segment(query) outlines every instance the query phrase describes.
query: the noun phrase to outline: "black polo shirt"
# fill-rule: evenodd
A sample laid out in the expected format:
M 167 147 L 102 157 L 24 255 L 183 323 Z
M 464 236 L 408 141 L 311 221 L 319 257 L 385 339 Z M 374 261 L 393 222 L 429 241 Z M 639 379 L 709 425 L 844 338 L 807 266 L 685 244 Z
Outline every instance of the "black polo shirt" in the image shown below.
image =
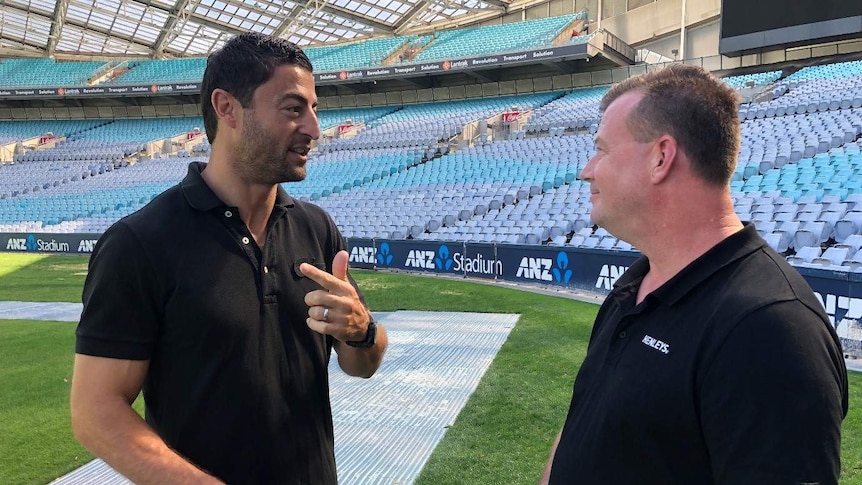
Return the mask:
M 331 271 L 332 258 L 345 244 L 334 223 L 320 207 L 294 200 L 279 186 L 264 245 L 260 250 L 234 207 L 224 205 L 200 177 L 205 164 L 192 163 L 184 180 L 135 213 L 116 223 L 101 237 L 92 255 L 83 294 L 84 309 L 77 332 L 77 353 L 113 358 L 150 361 L 144 389 L 147 421 L 168 444 L 192 462 L 230 484 L 336 484 L 336 474 L 327 368 L 333 340 L 307 328 L 305 294 L 320 287 L 298 270 L 303 261 Z
M 650 263 L 642 257 L 621 277 L 597 314 L 587 355 L 576 378 L 571 405 L 553 463 L 551 484 L 758 484 L 837 483 L 840 467 L 840 430 L 847 407 L 846 371 L 838 338 L 823 309 L 802 277 L 763 241 L 750 224 L 706 253 L 636 305 L 636 294 Z

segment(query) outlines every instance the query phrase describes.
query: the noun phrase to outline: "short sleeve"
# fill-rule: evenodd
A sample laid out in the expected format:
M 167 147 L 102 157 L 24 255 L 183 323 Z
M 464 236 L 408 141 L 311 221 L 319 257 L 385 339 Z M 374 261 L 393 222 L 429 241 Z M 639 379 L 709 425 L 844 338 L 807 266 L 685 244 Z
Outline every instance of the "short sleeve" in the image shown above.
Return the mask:
M 156 296 L 158 290 L 153 265 L 148 262 L 142 244 L 129 228 L 122 222 L 118 222 L 106 231 L 98 242 L 90 259 L 89 268 L 83 291 L 83 311 L 76 333 L 76 353 L 102 357 L 132 360 L 150 360 L 159 329 L 159 307 Z
M 806 483 L 837 484 L 840 471 L 840 445 L 841 423 L 847 409 L 847 378 L 840 346 L 820 316 L 798 301 L 784 301 L 760 309 L 745 317 L 726 338 L 710 363 L 699 389 L 702 428 L 711 458 L 715 483 L 752 484 L 787 484 Z

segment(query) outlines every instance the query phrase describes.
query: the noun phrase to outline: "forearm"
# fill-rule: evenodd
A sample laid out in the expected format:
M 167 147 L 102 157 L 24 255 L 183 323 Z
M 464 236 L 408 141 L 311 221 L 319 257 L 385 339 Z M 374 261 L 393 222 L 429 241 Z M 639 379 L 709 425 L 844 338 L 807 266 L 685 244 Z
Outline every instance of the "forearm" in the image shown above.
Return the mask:
M 201 470 L 168 447 L 164 442 L 128 404 L 121 401 L 113 404 L 103 403 L 95 410 L 73 412 L 73 428 L 77 439 L 91 452 L 102 459 L 116 470 L 138 485 L 171 483 L 176 484 L 219 484 L 223 482 Z
M 387 333 L 383 325 L 378 323 L 375 345 L 369 348 L 364 349 L 351 347 L 343 342 L 337 341 L 336 345 L 339 366 L 346 374 L 357 377 L 370 377 L 374 374 L 381 364 L 383 356 L 388 343 Z
M 538 485 L 546 485 L 549 483 L 551 471 L 557 447 L 559 443 L 561 437 L 562 431 L 559 432 L 552 446 L 551 451 L 541 478 Z

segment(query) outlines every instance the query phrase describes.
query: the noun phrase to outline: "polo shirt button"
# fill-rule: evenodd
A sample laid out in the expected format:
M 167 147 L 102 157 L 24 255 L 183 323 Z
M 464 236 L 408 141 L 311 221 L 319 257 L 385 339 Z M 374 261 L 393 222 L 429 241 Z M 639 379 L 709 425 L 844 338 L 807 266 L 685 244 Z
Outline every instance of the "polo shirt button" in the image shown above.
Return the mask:
M 228 210 L 224 212 L 225 217 L 229 217 L 228 218 L 232 217 L 233 214 L 232 213 L 230 210 Z
M 622 339 L 626 337 L 627 336 L 627 332 L 624 330 L 619 333 L 619 338 Z
M 250 241 L 248 237 L 243 237 L 242 239 L 242 243 L 245 244 L 249 244 Z
M 268 271 L 268 267 L 264 266 L 263 270 L 265 271 L 263 272 L 268 274 L 269 270 Z

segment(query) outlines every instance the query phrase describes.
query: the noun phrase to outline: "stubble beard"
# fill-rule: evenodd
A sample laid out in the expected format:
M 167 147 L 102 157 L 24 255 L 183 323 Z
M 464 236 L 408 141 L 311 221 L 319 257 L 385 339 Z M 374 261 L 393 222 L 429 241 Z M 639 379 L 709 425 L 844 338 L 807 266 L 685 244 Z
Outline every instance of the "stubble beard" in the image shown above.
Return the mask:
M 264 185 L 274 185 L 286 182 L 293 182 L 305 180 L 306 175 L 306 169 L 304 165 L 295 165 L 289 161 L 290 151 L 279 152 L 280 144 L 276 143 L 273 137 L 261 126 L 249 111 L 243 114 L 243 136 L 236 147 L 233 159 L 233 169 L 236 175 L 247 184 Z

